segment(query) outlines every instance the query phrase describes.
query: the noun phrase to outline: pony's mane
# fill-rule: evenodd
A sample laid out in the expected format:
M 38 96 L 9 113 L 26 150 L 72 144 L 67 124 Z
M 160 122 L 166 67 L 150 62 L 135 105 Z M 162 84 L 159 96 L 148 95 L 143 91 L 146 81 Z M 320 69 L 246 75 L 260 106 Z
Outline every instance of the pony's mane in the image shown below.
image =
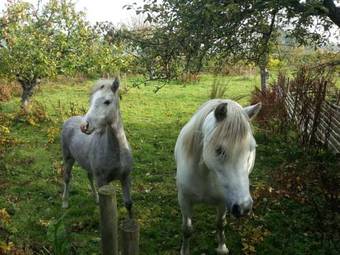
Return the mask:
M 231 100 L 213 99 L 202 105 L 194 115 L 188 124 L 189 130 L 183 134 L 183 144 L 189 156 L 194 154 L 202 150 L 203 142 L 202 144 L 203 139 L 202 126 L 207 116 L 216 109 L 216 107 L 222 103 L 227 103 L 227 114 L 226 118 L 218 123 L 212 131 L 211 136 L 210 145 L 216 148 L 220 147 L 224 148 L 242 141 L 248 134 L 251 130 L 248 117 L 244 113 L 241 106 L 235 102 Z

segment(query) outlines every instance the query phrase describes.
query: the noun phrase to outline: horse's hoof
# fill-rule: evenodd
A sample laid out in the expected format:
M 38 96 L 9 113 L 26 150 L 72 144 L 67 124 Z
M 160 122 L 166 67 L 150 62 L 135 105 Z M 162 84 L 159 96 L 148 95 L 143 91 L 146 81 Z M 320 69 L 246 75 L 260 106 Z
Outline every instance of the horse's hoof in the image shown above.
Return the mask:
M 65 209 L 69 207 L 69 206 L 68 202 L 62 202 L 62 208 Z
M 225 255 L 229 254 L 229 251 L 227 247 L 225 246 L 217 248 L 216 249 L 216 253 L 219 255 Z

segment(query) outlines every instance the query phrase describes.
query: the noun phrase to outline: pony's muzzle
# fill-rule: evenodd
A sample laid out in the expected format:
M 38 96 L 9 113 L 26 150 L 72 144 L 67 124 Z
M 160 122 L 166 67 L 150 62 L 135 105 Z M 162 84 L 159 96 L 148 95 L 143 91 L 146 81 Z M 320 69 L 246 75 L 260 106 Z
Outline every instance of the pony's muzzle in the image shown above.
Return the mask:
M 237 203 L 233 204 L 231 210 L 232 215 L 238 218 L 242 216 L 249 215 L 252 209 L 253 202 L 252 199 L 250 199 L 244 202 L 239 204 Z
M 83 122 L 80 124 L 80 130 L 84 133 L 86 134 L 90 134 L 91 132 L 89 129 L 89 122 L 87 121 Z

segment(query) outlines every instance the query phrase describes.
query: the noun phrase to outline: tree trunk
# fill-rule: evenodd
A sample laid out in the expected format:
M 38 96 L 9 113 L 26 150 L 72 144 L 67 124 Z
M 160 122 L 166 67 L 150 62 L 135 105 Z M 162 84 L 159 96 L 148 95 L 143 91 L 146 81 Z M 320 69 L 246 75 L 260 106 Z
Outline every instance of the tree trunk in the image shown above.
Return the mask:
M 21 107 L 27 111 L 28 111 L 28 107 L 29 105 L 30 99 L 33 94 L 34 87 L 35 87 L 37 83 L 37 79 L 36 79 L 29 81 L 21 79 L 18 79 L 18 80 L 21 85 L 23 92 L 22 90 L 21 101 Z
M 266 67 L 267 66 L 260 66 L 260 70 L 261 82 L 261 91 L 264 92 L 268 89 L 268 81 L 269 73 Z

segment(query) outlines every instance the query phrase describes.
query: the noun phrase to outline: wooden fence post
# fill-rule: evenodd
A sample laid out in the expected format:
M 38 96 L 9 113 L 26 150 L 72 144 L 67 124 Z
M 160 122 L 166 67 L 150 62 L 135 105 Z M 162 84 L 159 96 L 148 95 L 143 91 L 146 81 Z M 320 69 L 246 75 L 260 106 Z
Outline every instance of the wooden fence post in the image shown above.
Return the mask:
M 116 194 L 114 189 L 112 185 L 104 185 L 98 189 L 99 196 L 100 214 L 101 235 L 102 249 L 102 255 L 118 255 L 118 222 L 117 207 Z
M 139 253 L 139 227 L 138 223 L 135 219 L 129 218 L 130 219 L 125 219 L 122 223 L 120 227 L 121 241 L 121 249 L 122 255 L 138 255 Z

